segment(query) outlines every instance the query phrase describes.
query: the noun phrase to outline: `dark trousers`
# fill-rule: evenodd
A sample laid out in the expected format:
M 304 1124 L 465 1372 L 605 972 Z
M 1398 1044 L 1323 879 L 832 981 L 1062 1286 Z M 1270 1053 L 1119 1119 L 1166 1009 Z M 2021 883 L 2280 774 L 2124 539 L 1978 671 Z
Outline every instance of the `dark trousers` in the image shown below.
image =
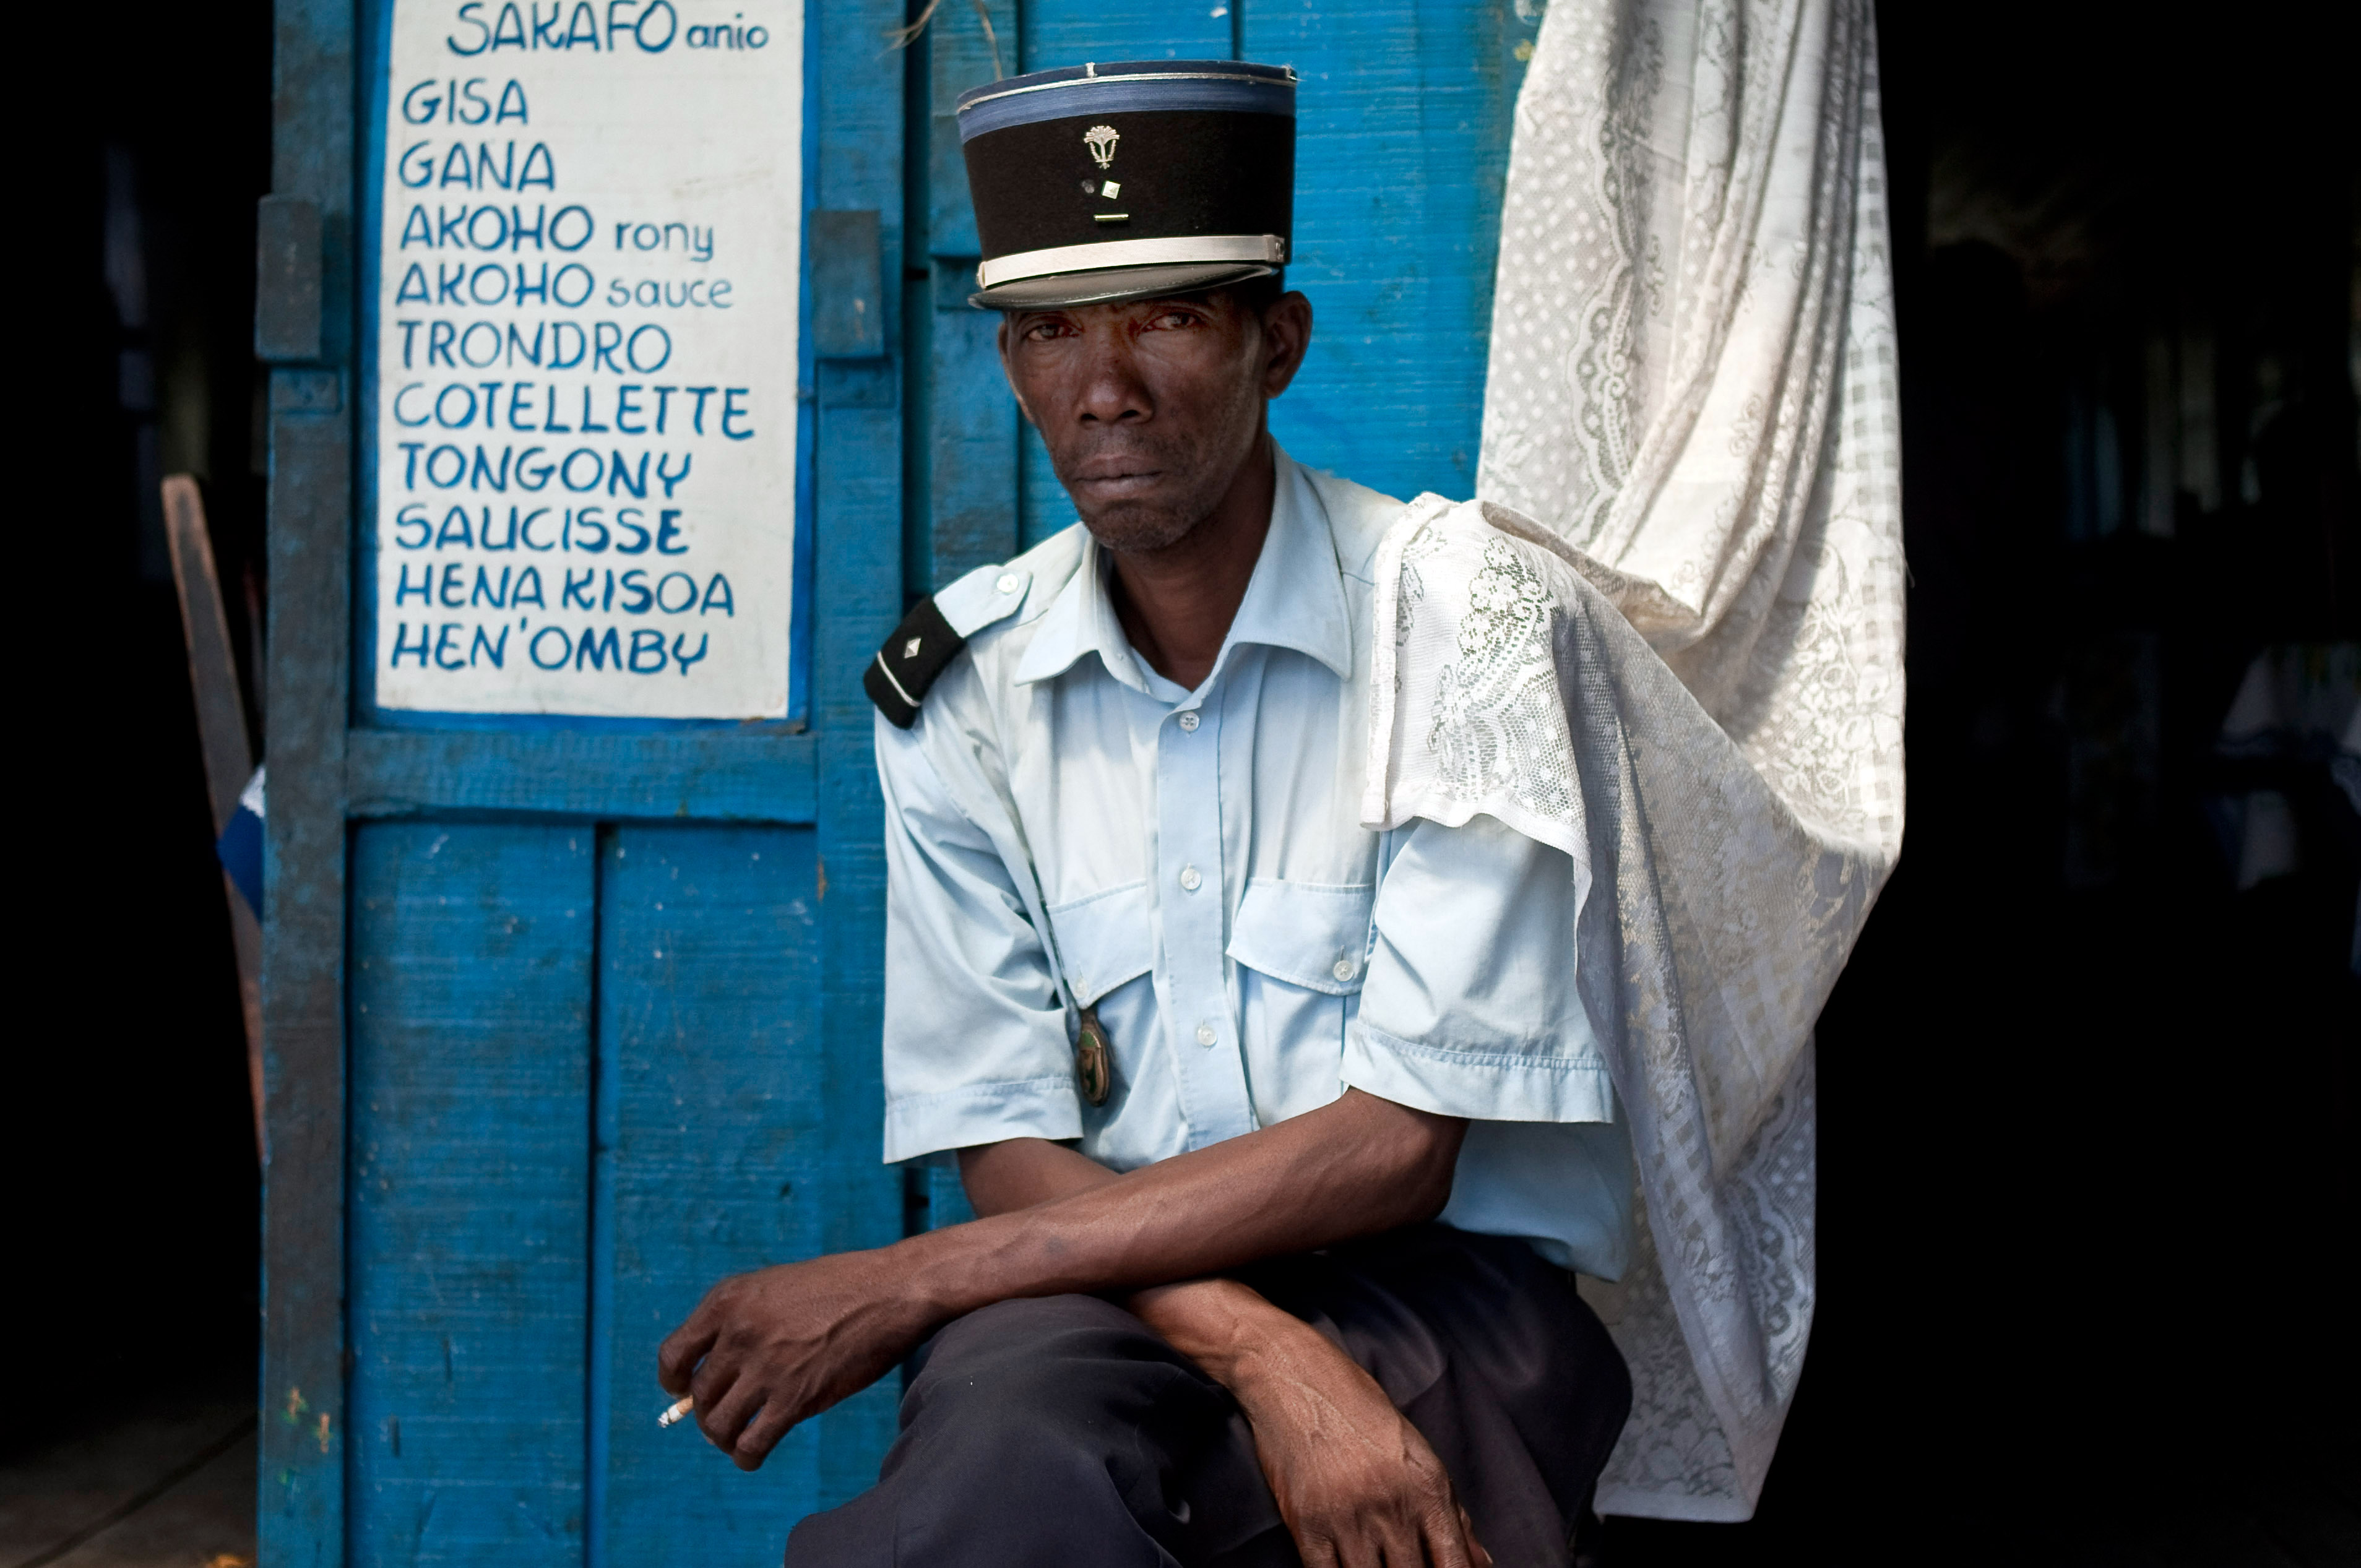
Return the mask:
M 1250 1430 L 1228 1393 L 1128 1312 L 1095 1297 L 1066 1296 L 1001 1302 L 949 1324 L 919 1353 L 877 1487 L 840 1508 L 803 1519 L 787 1542 L 787 1568 L 1029 1568 L 1036 1565 L 1258 1568 L 1299 1563 L 1257 1461 Z M 1240 1276 L 1280 1307 L 1315 1326 L 1367 1371 L 1437 1452 L 1486 1546 L 1504 1568 L 1568 1564 L 1570 1538 L 1630 1407 L 1631 1381 L 1620 1355 L 1566 1275 L 1521 1243 L 1430 1224 L 1258 1266 Z

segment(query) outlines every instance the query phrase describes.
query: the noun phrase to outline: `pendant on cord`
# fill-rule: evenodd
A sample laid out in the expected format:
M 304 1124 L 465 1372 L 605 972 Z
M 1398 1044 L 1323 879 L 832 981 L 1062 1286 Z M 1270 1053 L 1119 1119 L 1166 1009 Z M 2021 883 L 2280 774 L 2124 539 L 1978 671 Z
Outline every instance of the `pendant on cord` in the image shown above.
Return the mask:
M 1110 1041 L 1093 1007 L 1081 1008 L 1075 1062 L 1078 1083 L 1083 1096 L 1092 1106 L 1103 1106 L 1109 1097 L 1113 1082 Z

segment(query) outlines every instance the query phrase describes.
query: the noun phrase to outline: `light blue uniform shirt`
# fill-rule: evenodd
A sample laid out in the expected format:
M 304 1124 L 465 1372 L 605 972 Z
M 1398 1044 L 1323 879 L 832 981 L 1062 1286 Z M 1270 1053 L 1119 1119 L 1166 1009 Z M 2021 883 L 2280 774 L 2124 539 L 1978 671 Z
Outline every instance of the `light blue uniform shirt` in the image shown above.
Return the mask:
M 1118 1171 L 1204 1146 L 1329 1103 L 1347 1087 L 1472 1122 L 1444 1221 L 1470 1231 L 1526 1237 L 1555 1263 L 1614 1279 L 1631 1250 L 1631 1153 L 1606 1068 L 1573 981 L 1571 870 L 1563 854 L 1482 817 L 1456 828 L 1422 820 L 1383 835 L 1359 825 L 1371 656 L 1372 556 L 1401 504 L 1280 457 L 1271 528 L 1213 672 L 1191 693 L 1158 674 L 1132 650 L 1105 593 L 1105 556 L 1079 524 L 1004 567 L 973 574 L 938 597 L 955 627 L 985 620 L 927 695 L 912 730 L 876 722 L 889 882 L 884 1043 L 887 1161 L 1027 1135 L 1066 1141 Z M 1060 969 L 1077 1006 L 1094 1006 L 1113 1047 L 1114 1090 L 1103 1107 L 1080 1096 L 1073 1061 L 1076 1019 L 1059 991 Z

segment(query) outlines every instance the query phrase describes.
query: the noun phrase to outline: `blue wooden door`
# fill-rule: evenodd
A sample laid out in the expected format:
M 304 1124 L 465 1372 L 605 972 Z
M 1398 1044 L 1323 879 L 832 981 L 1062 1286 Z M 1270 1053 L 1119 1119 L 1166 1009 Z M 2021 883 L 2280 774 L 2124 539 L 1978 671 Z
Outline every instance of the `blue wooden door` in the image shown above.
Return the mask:
M 792 1433 L 763 1472 L 743 1476 L 689 1430 L 658 1431 L 653 1347 L 715 1277 L 764 1263 L 879 1244 L 959 1210 L 953 1183 L 880 1165 L 881 829 L 860 671 L 908 598 L 1068 525 L 1072 512 L 999 378 L 989 318 L 965 307 L 977 251 L 950 109 L 958 90 L 997 74 L 1094 60 L 1226 55 L 1293 64 L 1301 75 L 1295 283 L 1315 302 L 1312 356 L 1274 421 L 1295 456 L 1397 494 L 1472 489 L 1508 115 L 1536 22 L 1517 0 L 1317 5 L 1303 0 L 945 3 L 906 50 L 888 47 L 905 11 L 870 0 L 811 0 L 807 18 L 807 203 L 820 214 L 875 215 L 877 279 L 822 244 L 862 222 L 816 222 L 807 291 L 883 286 L 884 352 L 805 356 L 809 441 L 808 700 L 789 721 L 699 729 L 525 721 L 420 729 L 369 708 L 354 554 L 368 532 L 357 283 L 370 240 L 356 190 L 370 6 L 280 0 L 275 216 L 265 214 L 260 352 L 271 364 L 271 777 L 266 972 L 268 1125 L 262 1541 L 268 1563 L 754 1564 L 774 1562 L 792 1521 L 867 1486 L 893 1430 L 893 1387 L 878 1387 Z

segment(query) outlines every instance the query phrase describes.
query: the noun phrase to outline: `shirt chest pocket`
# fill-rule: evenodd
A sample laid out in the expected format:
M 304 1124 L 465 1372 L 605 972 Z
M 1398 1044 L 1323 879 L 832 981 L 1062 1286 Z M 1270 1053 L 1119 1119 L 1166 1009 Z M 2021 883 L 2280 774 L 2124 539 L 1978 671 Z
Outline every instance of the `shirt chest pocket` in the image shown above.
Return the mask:
M 1263 1125 L 1323 1106 L 1338 1095 L 1345 1030 L 1356 1012 L 1365 976 L 1374 889 L 1255 878 L 1244 891 L 1226 951 L 1234 965 L 1240 1024 L 1258 1119 Z
M 1155 956 L 1153 916 L 1148 883 L 1141 881 L 1049 907 L 1047 911 L 1054 934 L 1060 965 L 1078 1005 L 1092 1006 L 1115 990 L 1152 970 Z
M 1344 997 L 1359 992 L 1363 984 L 1375 889 L 1367 884 L 1333 885 L 1257 878 L 1250 880 L 1242 897 L 1226 953 L 1236 964 L 1268 978 L 1316 992 Z

